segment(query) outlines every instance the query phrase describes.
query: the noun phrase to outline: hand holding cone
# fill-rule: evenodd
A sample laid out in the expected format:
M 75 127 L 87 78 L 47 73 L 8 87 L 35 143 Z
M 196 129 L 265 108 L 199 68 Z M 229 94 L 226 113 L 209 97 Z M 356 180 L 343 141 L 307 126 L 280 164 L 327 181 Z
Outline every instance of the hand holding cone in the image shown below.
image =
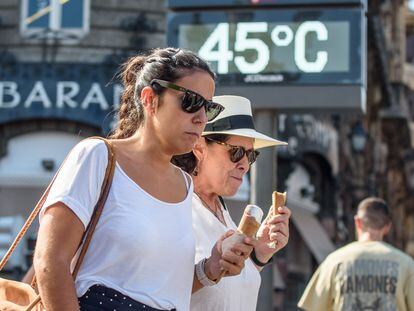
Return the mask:
M 274 191 L 272 195 L 272 205 L 269 211 L 267 218 L 270 218 L 277 215 L 278 213 L 278 208 L 282 206 L 285 206 L 286 202 L 286 192 L 281 193 L 281 192 Z M 276 249 L 277 245 L 277 242 L 271 242 L 269 245 L 269 247 Z
M 261 221 L 263 217 L 263 212 L 261 208 L 255 205 L 247 205 L 244 211 L 243 215 L 236 232 L 232 235 L 224 240 L 222 244 L 222 251 L 223 253 L 231 249 L 235 244 L 239 243 L 243 243 L 246 236 L 248 237 L 255 238 L 257 232 L 261 224 Z M 224 270 L 220 275 L 218 279 L 219 281 L 227 273 Z

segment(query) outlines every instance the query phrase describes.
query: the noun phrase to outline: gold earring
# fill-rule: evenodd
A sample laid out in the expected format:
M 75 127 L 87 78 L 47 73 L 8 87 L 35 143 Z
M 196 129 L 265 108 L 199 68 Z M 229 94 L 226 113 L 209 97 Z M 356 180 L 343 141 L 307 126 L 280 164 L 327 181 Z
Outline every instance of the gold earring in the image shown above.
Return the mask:
M 199 171 L 198 165 L 196 168 L 195 166 L 195 170 L 194 168 L 192 175 L 194 176 L 197 176 Z

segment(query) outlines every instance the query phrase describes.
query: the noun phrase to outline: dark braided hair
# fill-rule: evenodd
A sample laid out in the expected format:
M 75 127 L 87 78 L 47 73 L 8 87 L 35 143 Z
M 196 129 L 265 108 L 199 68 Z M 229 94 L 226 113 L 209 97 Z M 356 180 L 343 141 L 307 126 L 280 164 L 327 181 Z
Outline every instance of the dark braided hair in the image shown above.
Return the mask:
M 140 96 L 142 89 L 150 84 L 151 80 L 156 79 L 161 79 L 173 82 L 197 70 L 205 71 L 215 80 L 215 75 L 211 70 L 206 62 L 194 53 L 188 50 L 173 48 L 166 48 L 162 49 L 158 48 L 151 51 L 148 56 L 142 55 L 138 55 L 130 58 L 122 65 L 120 74 L 124 87 L 118 114 L 118 123 L 116 128 L 110 136 L 113 139 L 118 139 L 131 137 L 143 123 L 145 117 L 143 107 L 140 101 Z M 154 92 L 160 96 L 164 90 L 163 88 L 153 88 Z

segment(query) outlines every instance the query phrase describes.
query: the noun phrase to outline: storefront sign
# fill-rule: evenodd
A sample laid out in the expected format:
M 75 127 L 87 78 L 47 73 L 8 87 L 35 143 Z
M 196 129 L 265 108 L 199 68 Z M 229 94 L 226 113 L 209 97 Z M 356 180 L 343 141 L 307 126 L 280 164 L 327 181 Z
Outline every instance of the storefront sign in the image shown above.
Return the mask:
M 103 65 L 77 64 L 19 64 L 7 65 L 0 75 L 0 123 L 5 123 L 29 119 L 61 119 L 81 122 L 104 129 L 108 127 L 113 115 L 108 116 L 119 104 L 120 96 L 122 92 L 122 85 L 112 82 L 116 68 Z

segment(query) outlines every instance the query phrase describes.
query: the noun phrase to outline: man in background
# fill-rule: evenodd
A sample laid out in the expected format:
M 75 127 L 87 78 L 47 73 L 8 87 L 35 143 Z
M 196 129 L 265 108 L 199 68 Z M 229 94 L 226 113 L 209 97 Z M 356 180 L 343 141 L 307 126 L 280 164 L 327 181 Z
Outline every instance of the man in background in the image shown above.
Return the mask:
M 391 230 L 391 214 L 385 201 L 378 198 L 372 197 L 363 200 L 358 207 L 357 213 L 354 218 L 358 241 L 349 244 L 330 254 L 315 272 L 298 304 L 300 308 L 308 311 L 331 310 L 350 310 L 354 311 L 363 310 L 414 310 L 414 260 L 406 254 L 383 241 L 384 236 Z

